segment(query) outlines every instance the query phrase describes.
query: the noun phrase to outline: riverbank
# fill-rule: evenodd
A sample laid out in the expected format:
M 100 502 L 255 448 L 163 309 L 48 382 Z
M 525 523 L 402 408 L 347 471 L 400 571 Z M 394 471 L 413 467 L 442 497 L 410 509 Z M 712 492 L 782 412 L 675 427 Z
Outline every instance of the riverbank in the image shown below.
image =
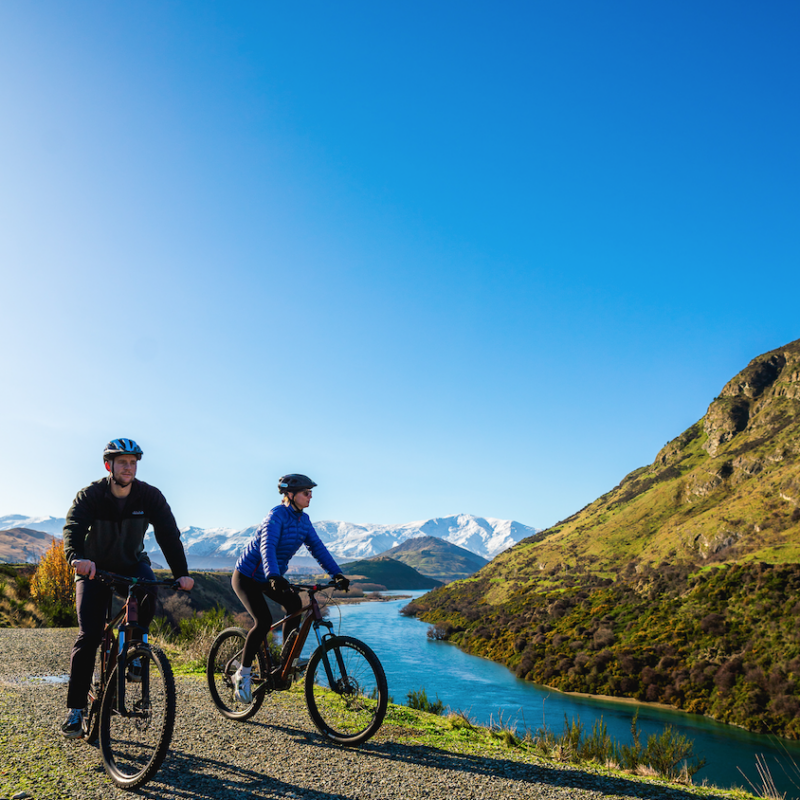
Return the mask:
M 511 747 L 485 730 L 392 704 L 385 723 L 374 739 L 356 750 L 329 744 L 310 723 L 300 688 L 271 697 L 253 721 L 241 724 L 222 718 L 211 705 L 203 676 L 182 676 L 177 678 L 178 716 L 170 753 L 155 779 L 142 790 L 141 796 L 163 800 L 227 800 L 244 796 L 258 800 L 284 798 L 326 800 L 357 797 L 361 800 L 505 800 L 509 797 L 537 800 L 629 800 L 634 797 L 655 800 L 690 800 L 697 797 L 725 800 L 752 798 L 745 792 L 678 786 L 597 767 L 547 761 L 522 748 Z M 59 727 L 65 712 L 66 684 L 45 680 L 66 671 L 75 629 L 0 629 L 0 718 L 0 798 L 9 798 L 23 791 L 36 800 L 88 800 L 131 797 L 108 782 L 97 748 L 61 738 Z
M 411 595 L 398 594 L 390 596 L 386 596 L 381 592 L 377 591 L 367 593 L 360 597 L 350 597 L 337 593 L 334 597 L 332 602 L 339 604 L 356 604 L 366 602 L 387 602 L 399 600 L 411 600 Z

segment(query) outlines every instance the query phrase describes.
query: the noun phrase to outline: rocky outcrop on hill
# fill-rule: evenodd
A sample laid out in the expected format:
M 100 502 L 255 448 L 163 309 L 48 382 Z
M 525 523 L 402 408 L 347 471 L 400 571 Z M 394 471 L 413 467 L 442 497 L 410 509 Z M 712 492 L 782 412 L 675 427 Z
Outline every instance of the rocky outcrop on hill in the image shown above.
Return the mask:
M 773 435 L 796 418 L 797 409 L 794 401 L 800 401 L 800 339 L 784 347 L 757 357 L 741 372 L 725 385 L 719 397 L 715 398 L 703 419 L 703 429 L 707 438 L 703 448 L 714 457 L 721 446 L 731 441 L 739 434 L 745 432 L 757 433 L 761 437 Z

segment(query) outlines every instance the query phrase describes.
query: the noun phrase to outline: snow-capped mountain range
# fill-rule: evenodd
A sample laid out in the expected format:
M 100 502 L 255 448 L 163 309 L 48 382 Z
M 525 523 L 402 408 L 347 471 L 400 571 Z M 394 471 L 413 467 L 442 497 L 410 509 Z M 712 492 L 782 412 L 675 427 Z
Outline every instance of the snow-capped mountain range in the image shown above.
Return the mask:
M 367 558 L 388 551 L 393 547 L 409 539 L 421 536 L 431 536 L 442 539 L 490 560 L 500 553 L 523 539 L 536 534 L 537 530 L 517 522 L 463 514 L 395 525 L 360 525 L 346 522 L 324 521 L 314 523 L 314 527 L 329 550 L 339 558 Z
M 27 517 L 23 515 L 13 514 L 0 517 L 0 531 L 15 528 L 23 528 L 48 533 L 54 536 L 61 537 L 65 519 L 50 516 L 42 517 Z
M 323 542 L 338 561 L 356 560 L 385 553 L 406 540 L 422 536 L 433 536 L 459 546 L 489 560 L 521 540 L 537 533 L 536 529 L 514 521 L 479 517 L 464 514 L 396 525 L 360 524 L 335 521 L 314 522 L 314 526 Z M 181 537 L 191 566 L 198 568 L 216 563 L 220 567 L 233 564 L 256 529 L 256 525 L 243 529 L 187 527 L 181 530 Z M 50 517 L 26 517 L 22 515 L 0 516 L 0 531 L 12 528 L 27 528 L 60 536 L 65 519 Z M 151 529 L 145 537 L 145 546 L 149 554 L 157 560 L 163 559 Z M 308 556 L 302 549 L 299 557 Z

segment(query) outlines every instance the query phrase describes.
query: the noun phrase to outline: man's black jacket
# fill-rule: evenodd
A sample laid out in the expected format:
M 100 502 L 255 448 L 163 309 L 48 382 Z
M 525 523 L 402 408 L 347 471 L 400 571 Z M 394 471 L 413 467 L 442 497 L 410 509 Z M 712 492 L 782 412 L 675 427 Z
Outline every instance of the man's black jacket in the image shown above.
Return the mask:
M 98 568 L 127 575 L 134 573 L 138 562 L 151 563 L 144 549 L 143 540 L 149 525 L 153 526 L 155 538 L 163 552 L 175 578 L 188 575 L 187 561 L 176 522 L 167 501 L 158 489 L 134 478 L 130 493 L 121 509 L 119 500 L 112 495 L 108 477 L 94 482 L 79 492 L 68 513 L 63 531 L 65 554 L 69 564 L 78 559 L 88 559 L 94 561 Z

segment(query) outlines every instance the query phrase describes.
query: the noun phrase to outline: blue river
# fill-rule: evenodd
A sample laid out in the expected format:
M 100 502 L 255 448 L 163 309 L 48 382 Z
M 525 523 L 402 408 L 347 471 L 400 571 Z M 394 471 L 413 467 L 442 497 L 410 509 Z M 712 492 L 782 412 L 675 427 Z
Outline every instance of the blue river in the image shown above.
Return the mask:
M 612 738 L 621 743 L 631 743 L 631 720 L 637 708 L 642 743 L 651 734 L 660 734 L 667 724 L 694 742 L 694 756 L 706 759 L 706 764 L 693 778 L 695 785 L 707 784 L 725 788 L 740 787 L 753 792 L 739 768 L 759 790 L 761 786 L 756 765 L 757 756 L 763 755 L 779 791 L 786 794 L 788 800 L 800 800 L 800 744 L 746 732 L 702 717 L 644 704 L 633 704 L 568 695 L 518 679 L 506 668 L 491 661 L 464 653 L 449 643 L 430 640 L 427 636 L 429 624 L 399 614 L 400 608 L 425 592 L 409 591 L 390 601 L 343 604 L 329 611 L 336 631 L 361 639 L 377 653 L 385 669 L 390 695 L 395 703 L 407 704 L 409 692 L 425 689 L 429 700 L 440 699 L 450 710 L 466 712 L 472 720 L 481 725 L 500 724 L 534 732 L 544 727 L 558 734 L 563 731 L 565 719 L 579 719 L 586 734 L 590 733 L 595 720 L 602 718 Z

